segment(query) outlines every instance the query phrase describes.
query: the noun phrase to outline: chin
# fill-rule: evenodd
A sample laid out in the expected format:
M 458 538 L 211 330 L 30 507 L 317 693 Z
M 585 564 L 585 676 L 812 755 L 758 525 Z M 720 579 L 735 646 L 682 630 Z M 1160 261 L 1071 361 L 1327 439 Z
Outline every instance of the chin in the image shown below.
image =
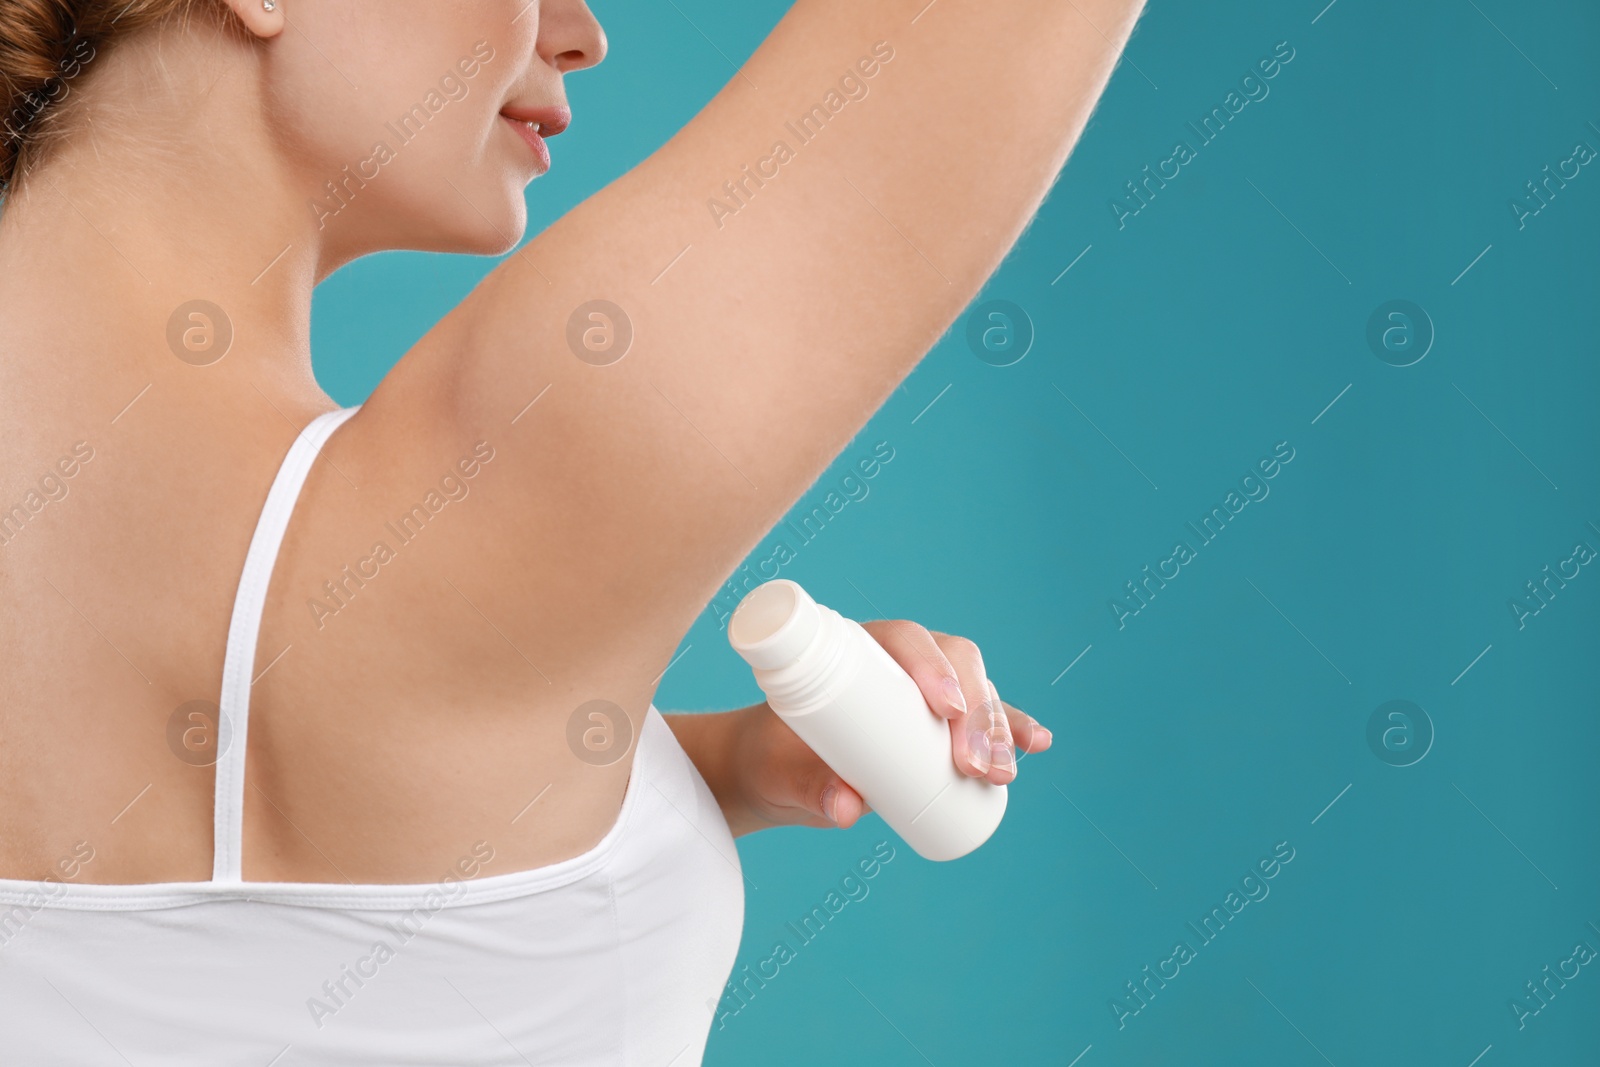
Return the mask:
M 481 194 L 475 193 L 473 203 L 468 206 L 452 190 L 449 194 L 462 210 L 446 215 L 438 211 L 440 204 L 433 204 L 433 217 L 419 227 L 425 216 L 416 211 L 405 216 L 405 226 L 396 227 L 405 233 L 396 246 L 418 251 L 493 256 L 503 255 L 512 251 L 520 244 L 527 226 L 527 210 L 519 192 L 514 196 L 498 195 L 492 202 Z
M 484 226 L 469 234 L 460 235 L 460 241 L 455 246 L 441 250 L 465 254 L 492 256 L 501 256 L 514 251 L 521 242 L 525 228 L 525 219 L 513 221 L 509 220 L 501 229 L 494 229 Z

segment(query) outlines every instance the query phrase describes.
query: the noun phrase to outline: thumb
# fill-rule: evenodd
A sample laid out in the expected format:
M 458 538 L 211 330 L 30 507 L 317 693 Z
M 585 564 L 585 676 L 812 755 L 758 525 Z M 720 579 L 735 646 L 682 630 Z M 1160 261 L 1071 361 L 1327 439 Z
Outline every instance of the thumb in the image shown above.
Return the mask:
M 865 802 L 857 792 L 835 774 L 830 771 L 822 776 L 818 785 L 806 791 L 808 809 L 841 828 L 847 828 L 853 825 L 866 810 Z

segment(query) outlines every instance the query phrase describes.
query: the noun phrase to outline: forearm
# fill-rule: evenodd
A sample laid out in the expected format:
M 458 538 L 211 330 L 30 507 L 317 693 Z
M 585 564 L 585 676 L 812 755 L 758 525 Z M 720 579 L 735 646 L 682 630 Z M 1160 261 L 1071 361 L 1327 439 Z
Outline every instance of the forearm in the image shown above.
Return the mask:
M 921 0 L 869 4 L 800 0 L 785 22 L 794 24 L 765 43 L 746 68 L 767 93 L 741 95 L 739 106 L 747 113 L 751 152 L 769 132 L 816 100 L 821 72 L 847 68 L 879 40 L 897 57 L 861 85 L 865 94 L 800 153 L 809 154 L 806 195 L 849 224 L 850 248 L 877 276 L 876 288 L 844 290 L 835 315 L 843 344 L 859 336 L 855 315 L 873 325 L 882 318 L 881 291 L 911 302 L 904 314 L 922 319 L 936 336 L 986 282 L 1036 212 L 1087 124 L 1143 8 L 1143 0 L 991 0 L 982 4 Z

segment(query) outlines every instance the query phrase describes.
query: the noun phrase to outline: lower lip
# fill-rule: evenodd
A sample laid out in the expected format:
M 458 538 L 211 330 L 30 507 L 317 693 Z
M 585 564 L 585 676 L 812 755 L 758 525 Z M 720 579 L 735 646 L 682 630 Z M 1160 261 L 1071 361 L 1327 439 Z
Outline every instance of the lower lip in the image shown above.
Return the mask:
M 551 157 L 544 138 L 534 131 L 528 123 L 513 120 L 505 116 L 501 116 L 513 129 L 516 134 L 528 145 L 535 155 L 539 162 L 539 170 L 541 174 L 547 172 L 551 166 Z

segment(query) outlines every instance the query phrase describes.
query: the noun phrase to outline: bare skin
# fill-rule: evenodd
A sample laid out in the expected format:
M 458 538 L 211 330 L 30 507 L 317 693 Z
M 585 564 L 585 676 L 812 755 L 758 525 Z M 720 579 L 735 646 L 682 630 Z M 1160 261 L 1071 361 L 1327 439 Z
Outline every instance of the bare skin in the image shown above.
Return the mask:
M 736 78 L 668 144 L 508 258 L 404 357 L 314 465 L 274 573 L 257 651 L 246 787 L 244 878 L 261 881 L 426 883 L 480 838 L 495 846 L 494 875 L 544 865 L 586 851 L 615 821 L 630 761 L 594 768 L 567 748 L 567 718 L 587 699 L 614 700 L 638 728 L 676 646 L 725 578 L 824 470 L 975 294 L 1031 218 L 1085 124 L 1139 10 L 1138 0 L 1009 0 L 986 4 L 800 0 Z M 145 32 L 106 51 L 74 85 L 77 125 L 16 184 L 0 217 L 0 509 L 24 500 L 83 441 L 93 456 L 57 479 L 68 491 L 6 530 L 0 563 L 0 878 L 45 878 L 84 840 L 95 850 L 75 878 L 105 884 L 207 879 L 211 863 L 212 770 L 176 759 L 167 738 L 175 708 L 218 693 L 229 614 L 249 539 L 273 473 L 301 427 L 335 406 L 310 373 L 312 286 L 349 260 L 389 247 L 502 254 L 520 241 L 536 157 L 498 112 L 565 104 L 564 80 L 604 58 L 605 34 L 576 0 L 385 0 L 383 8 L 350 0 L 227 0 L 244 31 Z M 854 823 L 863 805 L 763 704 L 722 714 L 668 717 L 735 830 Z M 1012 781 L 1016 751 L 1043 751 L 1050 734 L 998 697 L 974 642 L 899 620 L 868 625 L 951 725 L 953 761 L 967 773 Z M 369 156 L 376 131 L 457 66 L 483 40 L 494 50 L 469 85 L 333 219 L 307 209 L 345 164 Z M 717 222 L 705 204 L 880 43 L 893 47 L 849 105 L 736 215 Z M 307 606 L 481 443 L 493 452 L 469 487 L 335 614 Z M 599 296 L 625 308 L 637 335 L 626 357 L 603 366 L 578 358 L 567 342 L 573 309 Z M 225 359 L 200 367 L 176 358 L 167 333 L 175 309 L 199 296 L 223 308 L 235 335 Z

